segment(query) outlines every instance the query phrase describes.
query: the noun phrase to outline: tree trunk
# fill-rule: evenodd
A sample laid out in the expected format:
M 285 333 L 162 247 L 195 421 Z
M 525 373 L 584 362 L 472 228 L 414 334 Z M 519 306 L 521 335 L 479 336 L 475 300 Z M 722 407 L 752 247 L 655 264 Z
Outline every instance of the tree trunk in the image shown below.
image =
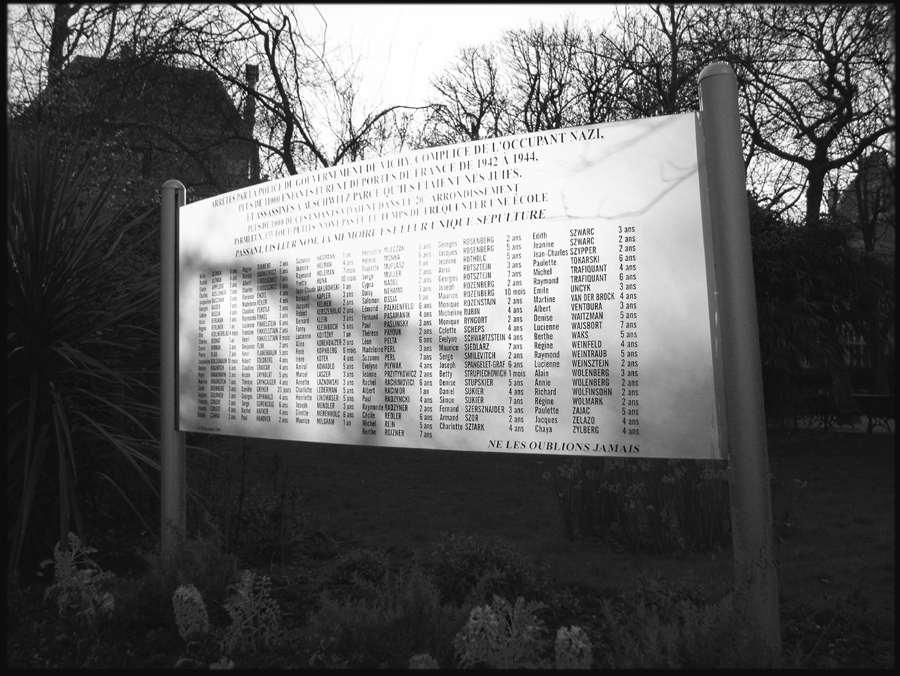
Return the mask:
M 824 192 L 826 171 L 815 167 L 809 167 L 808 180 L 806 199 L 806 215 L 807 225 L 816 226 L 820 225 L 821 208 Z
M 59 81 L 64 65 L 64 46 L 70 34 L 69 20 L 78 10 L 78 5 L 56 4 L 53 10 L 53 20 L 48 53 L 48 84 L 52 89 Z

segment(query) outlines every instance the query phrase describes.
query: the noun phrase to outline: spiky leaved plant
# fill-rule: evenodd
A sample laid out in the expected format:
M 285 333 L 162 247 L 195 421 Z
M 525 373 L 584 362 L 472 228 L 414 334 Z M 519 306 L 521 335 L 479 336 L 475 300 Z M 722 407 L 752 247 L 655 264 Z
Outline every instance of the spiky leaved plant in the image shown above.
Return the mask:
M 81 506 L 87 485 L 108 485 L 144 519 L 133 499 L 139 483 L 157 493 L 152 474 L 160 469 L 155 454 L 158 444 L 145 422 L 149 410 L 138 395 L 139 382 L 129 370 L 141 354 L 158 354 L 157 339 L 150 328 L 157 298 L 155 274 L 144 253 L 155 229 L 147 224 L 150 211 L 134 219 L 127 216 L 130 206 L 114 195 L 116 171 L 99 181 L 95 151 L 63 151 L 39 131 L 28 136 L 16 131 L 9 132 L 7 250 L 7 409 L 8 545 L 10 570 L 18 569 L 25 544 L 64 541 L 70 529 L 83 534 Z M 59 537 L 51 524 L 58 518 Z

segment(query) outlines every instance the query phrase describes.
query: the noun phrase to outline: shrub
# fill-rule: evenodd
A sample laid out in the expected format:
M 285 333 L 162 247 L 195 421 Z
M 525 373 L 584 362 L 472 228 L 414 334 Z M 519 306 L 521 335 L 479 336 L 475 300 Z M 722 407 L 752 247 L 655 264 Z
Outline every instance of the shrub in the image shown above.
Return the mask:
M 554 485 L 565 532 L 569 539 L 599 536 L 620 538 L 634 551 L 647 550 L 657 553 L 667 554 L 688 549 L 708 549 L 726 544 L 730 537 L 730 509 L 728 481 L 724 461 L 636 459 L 615 458 L 598 460 L 570 459 L 556 469 L 556 473 L 547 472 L 543 477 Z
M 199 592 L 193 584 L 178 586 L 173 597 L 173 605 L 177 627 L 182 640 L 189 641 L 194 638 L 208 633 L 210 628 L 207 610 Z
M 223 526 L 227 547 L 247 562 L 269 565 L 277 559 L 284 565 L 293 557 L 302 542 L 302 534 L 306 531 L 305 515 L 299 514 L 300 494 L 290 477 L 290 471 L 278 457 L 277 453 L 272 456 L 272 469 L 269 473 L 271 481 L 262 481 L 263 466 L 255 458 L 248 438 L 243 438 L 238 458 L 232 452 L 206 465 L 205 471 L 200 462 L 196 468 L 203 477 L 201 481 L 208 504 L 217 519 Z
M 408 669 L 438 669 L 439 665 L 437 661 L 428 654 L 419 654 L 411 657 L 408 664 Z
M 339 583 L 350 583 L 354 581 L 354 576 L 370 582 L 378 582 L 388 570 L 389 558 L 384 552 L 365 548 L 352 549 L 337 560 L 332 576 L 332 581 Z
M 606 626 L 604 637 L 610 648 L 603 653 L 604 666 L 616 668 L 722 668 L 742 666 L 738 652 L 741 638 L 741 631 L 733 603 L 733 597 L 730 593 L 718 601 L 705 603 L 691 597 L 684 585 L 670 585 L 652 581 L 639 592 L 626 595 L 622 604 L 615 608 L 610 600 L 603 600 L 602 613 Z
M 312 614 L 307 625 L 307 640 L 312 656 L 309 663 L 315 666 L 345 664 L 357 667 L 378 667 L 405 668 L 409 656 L 419 654 L 434 655 L 439 662 L 449 664 L 452 656 L 450 641 L 465 621 L 466 611 L 455 606 L 442 604 L 440 594 L 431 579 L 417 563 L 400 573 L 387 573 L 379 582 L 370 582 L 356 575 L 354 593 L 350 599 L 338 600 L 326 592 L 321 595 L 318 610 Z
M 546 647 L 546 640 L 543 636 L 547 630 L 543 622 L 534 615 L 536 611 L 546 607 L 540 603 L 534 602 L 526 603 L 521 596 L 513 605 L 501 597 L 495 595 L 491 604 L 473 608 L 465 626 L 454 639 L 454 646 L 459 664 L 464 667 L 511 668 L 540 668 L 549 666 L 542 655 Z
M 106 583 L 116 577 L 111 572 L 104 572 L 88 557 L 88 553 L 97 552 L 95 548 L 83 546 L 77 534 L 69 532 L 68 537 L 68 546 L 66 550 L 62 550 L 58 542 L 54 548 L 54 559 L 42 561 L 41 567 L 54 563 L 54 583 L 45 591 L 45 600 L 53 598 L 58 606 L 60 617 L 74 616 L 93 624 L 97 615 L 108 616 L 115 610 L 115 601 L 113 595 L 104 589 Z
M 141 581 L 136 600 L 136 612 L 144 618 L 143 622 L 158 627 L 171 626 L 172 616 L 172 598 L 179 586 L 194 585 L 213 613 L 212 621 L 225 620 L 227 616 L 221 609 L 228 596 L 229 585 L 234 580 L 238 560 L 224 552 L 221 538 L 214 528 L 208 535 L 197 534 L 194 538 L 185 538 L 179 541 L 169 558 L 162 557 L 159 551 L 142 554 L 149 567 Z
M 583 628 L 572 626 L 567 628 L 561 626 L 558 630 L 554 647 L 556 669 L 589 669 L 592 664 L 592 644 Z
M 636 553 L 643 550 L 666 555 L 686 550 L 707 550 L 727 545 L 731 536 L 731 516 L 727 464 L 723 461 L 690 460 L 582 459 L 572 458 L 560 465 L 555 472 L 545 472 L 544 479 L 553 483 L 566 536 L 570 539 L 593 537 L 617 537 Z M 790 481 L 774 477 L 770 471 L 773 524 L 782 533 L 792 525 L 787 521 L 799 505 L 806 484 L 796 479 Z
M 471 535 L 453 534 L 436 544 L 427 559 L 427 567 L 445 602 L 460 606 L 467 601 L 475 589 L 479 590 L 470 603 L 480 603 L 489 600 L 494 593 L 502 596 L 536 598 L 544 594 L 546 583 L 528 562 L 528 558 L 503 539 Z
M 305 529 L 302 516 L 295 512 L 300 497 L 295 489 L 285 489 L 275 493 L 265 485 L 254 485 L 243 492 L 238 505 L 233 505 L 229 520 L 229 543 L 233 551 L 237 552 L 244 561 L 266 565 L 277 559 L 284 563 L 292 558 L 302 542 L 302 535 Z
M 239 451 L 224 449 L 215 452 L 205 451 L 205 455 L 194 454 L 188 468 L 197 484 L 199 500 L 187 504 L 196 509 L 197 515 L 217 524 L 224 535 L 224 547 L 247 563 L 266 567 L 276 561 L 286 566 L 300 553 L 317 558 L 327 559 L 335 557 L 339 549 L 333 536 L 314 521 L 311 514 L 299 511 L 304 499 L 290 475 L 290 469 L 273 453 L 269 469 L 256 459 L 248 439 L 244 438 Z M 269 476 L 262 481 L 264 472 Z
M 807 483 L 798 479 L 788 480 L 776 475 L 777 467 L 774 463 L 770 469 L 772 512 L 773 528 L 777 534 L 783 535 L 790 531 L 794 524 L 789 521 L 800 505 L 804 493 L 807 487 Z
M 39 131 L 28 141 L 14 131 L 9 136 L 7 251 L 7 444 L 9 568 L 19 569 L 24 552 L 31 556 L 50 547 L 56 537 L 63 542 L 73 523 L 81 525 L 86 515 L 121 520 L 123 507 L 152 531 L 145 518 L 151 499 L 158 494 L 158 439 L 149 422 L 158 408 L 147 404 L 147 389 L 138 378 L 141 364 L 153 367 L 144 355 L 158 355 L 157 334 L 153 329 L 158 272 L 145 252 L 156 231 L 144 221 L 150 212 L 131 219 L 128 206 L 112 208 L 113 178 L 94 187 L 94 158 L 62 153 Z M 95 500 L 89 512 L 83 506 L 90 496 Z
M 268 575 L 257 579 L 255 572 L 245 570 L 240 573 L 239 581 L 231 587 L 235 592 L 225 605 L 231 619 L 231 625 L 225 630 L 224 641 L 226 653 L 230 654 L 235 651 L 248 652 L 256 652 L 260 650 L 271 650 L 277 647 L 283 637 L 284 633 L 281 623 L 281 612 L 277 603 L 270 595 L 270 581 Z

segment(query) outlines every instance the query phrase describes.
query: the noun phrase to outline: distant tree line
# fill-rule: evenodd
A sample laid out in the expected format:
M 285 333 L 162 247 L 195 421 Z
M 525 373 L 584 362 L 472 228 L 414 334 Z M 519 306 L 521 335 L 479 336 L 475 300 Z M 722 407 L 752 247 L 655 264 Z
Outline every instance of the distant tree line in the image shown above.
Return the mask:
M 435 95 L 415 138 L 419 145 L 438 145 L 502 135 L 698 111 L 698 77 L 705 66 L 718 61 L 731 64 L 737 75 L 751 218 L 767 409 L 773 421 L 785 418 L 803 389 L 825 387 L 844 406 L 853 385 L 845 367 L 841 334 L 849 329 L 865 337 L 872 367 L 862 386 L 887 393 L 893 358 L 894 260 L 875 255 L 875 241 L 894 230 L 895 160 L 893 97 L 895 84 L 894 9 L 888 5 L 669 5 L 622 8 L 608 26 L 584 26 L 571 17 L 549 26 L 544 24 L 506 31 L 496 44 L 465 47 L 450 67 L 432 79 Z M 854 209 L 838 214 L 837 201 L 825 196 L 846 193 Z M 862 251 L 848 246 L 848 236 L 863 240 Z
M 400 150 L 518 133 L 687 112 L 699 109 L 697 78 L 705 66 L 718 60 L 733 65 L 738 77 L 749 188 L 764 208 L 796 215 L 812 226 L 820 219 L 829 187 L 846 187 L 861 160 L 879 148 L 894 159 L 894 8 L 888 4 L 740 4 L 624 6 L 607 26 L 586 26 L 572 17 L 505 31 L 496 43 L 464 47 L 449 67 L 432 78 L 433 96 L 420 108 L 389 105 L 382 107 L 360 100 L 355 66 L 326 40 L 327 23 L 304 24 L 297 7 L 232 5 L 38 5 L 18 7 L 9 17 L 9 85 L 13 109 L 37 98 L 79 53 L 110 60 L 125 47 L 137 57 L 214 71 L 240 108 L 251 98 L 257 114 L 251 140 L 259 145 L 264 175 L 275 177 Z M 258 81 L 247 82 L 245 65 L 258 65 Z

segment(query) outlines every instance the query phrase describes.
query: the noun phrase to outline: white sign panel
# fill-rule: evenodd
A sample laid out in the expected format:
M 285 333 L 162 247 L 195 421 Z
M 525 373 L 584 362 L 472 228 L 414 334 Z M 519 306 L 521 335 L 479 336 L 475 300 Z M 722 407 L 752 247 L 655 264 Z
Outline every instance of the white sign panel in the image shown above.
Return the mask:
M 330 168 L 261 184 L 182 207 L 180 221 L 180 430 L 331 443 L 598 456 L 720 458 L 710 259 L 706 252 L 695 113 L 529 134 L 429 149 Z

